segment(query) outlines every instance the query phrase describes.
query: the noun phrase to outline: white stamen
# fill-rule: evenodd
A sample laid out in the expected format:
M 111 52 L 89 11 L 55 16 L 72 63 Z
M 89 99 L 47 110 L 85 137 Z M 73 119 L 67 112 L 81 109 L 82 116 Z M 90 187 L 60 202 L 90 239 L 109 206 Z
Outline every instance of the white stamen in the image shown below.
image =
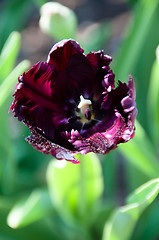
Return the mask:
M 111 87 L 110 85 L 107 89 L 108 92 L 111 92 Z
M 88 107 L 92 104 L 91 100 L 87 99 L 84 99 L 84 98 L 81 94 L 80 98 L 80 102 L 78 106 L 79 110 L 80 108 L 81 114 L 85 114 L 85 110 L 88 108 L 90 108 Z

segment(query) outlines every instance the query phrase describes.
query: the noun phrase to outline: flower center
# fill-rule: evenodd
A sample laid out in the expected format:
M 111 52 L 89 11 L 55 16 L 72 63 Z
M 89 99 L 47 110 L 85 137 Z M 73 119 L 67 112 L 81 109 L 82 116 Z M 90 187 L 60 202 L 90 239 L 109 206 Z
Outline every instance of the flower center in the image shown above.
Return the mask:
M 90 120 L 91 118 L 91 112 L 90 108 L 92 104 L 91 100 L 87 99 L 83 99 L 85 98 L 81 95 L 80 97 L 80 101 L 78 105 L 78 109 L 80 109 L 80 116 L 82 119 L 83 120 L 85 119 Z

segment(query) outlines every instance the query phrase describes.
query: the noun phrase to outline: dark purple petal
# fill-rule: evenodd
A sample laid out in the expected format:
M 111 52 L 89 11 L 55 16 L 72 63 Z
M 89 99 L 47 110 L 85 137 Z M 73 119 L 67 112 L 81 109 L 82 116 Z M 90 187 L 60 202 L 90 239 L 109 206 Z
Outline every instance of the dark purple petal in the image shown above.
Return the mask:
M 52 73 L 52 68 L 46 63 L 38 63 L 31 68 L 28 72 L 23 74 L 19 79 L 19 83 L 17 87 L 16 91 L 14 95 L 15 99 L 12 104 L 10 109 L 12 109 L 15 117 L 17 116 L 20 121 L 22 121 L 29 126 L 39 129 L 46 134 L 46 136 L 52 139 L 54 138 L 55 128 L 59 126 L 63 121 L 67 122 L 67 119 L 63 111 L 57 104 L 52 101 L 52 89 L 51 85 Z
M 93 51 L 88 54 L 87 55 L 89 61 L 94 68 L 95 70 L 96 68 L 95 72 L 96 71 L 99 69 L 99 65 L 103 67 L 101 68 L 105 69 L 106 66 L 110 66 L 109 65 L 112 60 L 112 59 L 113 58 L 108 55 L 104 55 L 103 51 L 100 51 L 100 50 L 96 52 L 94 51 Z
M 114 75 L 112 71 L 109 72 L 109 73 L 104 76 L 104 80 L 102 81 L 103 85 L 105 88 L 107 92 L 109 92 L 114 88 L 115 80 L 115 73 Z
M 105 128 L 105 132 L 97 132 L 87 138 L 85 138 L 76 134 L 75 136 L 74 132 L 71 132 L 70 140 L 69 140 L 81 154 L 85 154 L 89 152 L 93 152 L 98 153 L 105 154 L 109 153 L 109 151 L 114 149 L 116 148 L 118 143 L 121 142 L 126 142 L 127 140 L 125 137 L 126 133 L 125 131 L 127 130 L 126 125 L 123 118 L 122 117 L 119 113 L 116 113 L 116 117 L 114 121 L 112 126 L 106 129 Z
M 67 40 L 67 39 L 60 41 L 59 43 L 55 44 L 49 53 L 48 57 L 47 62 L 48 63 L 55 66 L 57 70 L 62 70 L 66 68 L 70 58 L 73 54 L 83 54 L 84 51 L 76 41 L 72 39 Z
M 131 112 L 135 107 L 136 105 L 135 101 L 131 98 L 131 97 L 127 96 L 125 97 L 121 100 L 121 104 L 123 108 L 125 113 Z
M 108 74 L 110 70 L 110 69 L 109 65 L 112 60 L 112 58 L 110 56 L 106 55 L 104 55 L 103 51 L 99 51 L 95 52 L 91 52 L 88 54 L 87 55 L 88 62 L 89 62 L 92 68 L 93 73 L 94 77 L 93 82 L 94 90 L 94 94 L 97 96 L 99 96 L 104 89 L 103 86 L 103 80 L 104 76 Z

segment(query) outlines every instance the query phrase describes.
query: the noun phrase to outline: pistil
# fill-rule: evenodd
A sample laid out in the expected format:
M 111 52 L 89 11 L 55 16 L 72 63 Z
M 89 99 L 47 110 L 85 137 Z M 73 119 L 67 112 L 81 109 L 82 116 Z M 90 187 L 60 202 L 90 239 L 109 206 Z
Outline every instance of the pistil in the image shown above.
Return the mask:
M 91 118 L 91 112 L 90 108 L 92 104 L 91 100 L 87 99 L 85 99 L 81 94 L 80 99 L 80 101 L 78 105 L 78 109 L 80 109 L 80 113 L 82 117 L 83 119 L 83 117 L 87 119 L 88 120 L 92 119 Z

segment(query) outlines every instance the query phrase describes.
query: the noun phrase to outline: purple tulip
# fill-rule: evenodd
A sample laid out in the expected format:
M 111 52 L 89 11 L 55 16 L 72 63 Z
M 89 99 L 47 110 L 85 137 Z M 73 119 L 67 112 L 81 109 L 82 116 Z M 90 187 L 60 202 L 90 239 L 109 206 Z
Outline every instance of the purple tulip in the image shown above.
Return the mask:
M 14 112 L 14 116 L 24 123 L 30 130 L 32 134 L 25 139 L 36 149 L 46 154 L 51 154 L 60 160 L 65 159 L 74 163 L 79 161 L 73 157 L 78 153 L 83 154 L 90 152 L 105 154 L 117 147 L 117 144 L 126 142 L 134 137 L 134 123 L 137 113 L 135 101 L 135 92 L 134 81 L 130 75 L 128 84 L 119 81 L 115 89 L 115 76 L 109 66 L 112 59 L 109 55 L 104 55 L 103 51 L 93 52 L 85 55 L 83 50 L 75 40 L 69 39 L 60 42 L 54 45 L 49 54 L 46 62 L 40 62 L 33 66 L 28 72 L 21 75 L 14 95 L 15 98 L 10 108 Z

